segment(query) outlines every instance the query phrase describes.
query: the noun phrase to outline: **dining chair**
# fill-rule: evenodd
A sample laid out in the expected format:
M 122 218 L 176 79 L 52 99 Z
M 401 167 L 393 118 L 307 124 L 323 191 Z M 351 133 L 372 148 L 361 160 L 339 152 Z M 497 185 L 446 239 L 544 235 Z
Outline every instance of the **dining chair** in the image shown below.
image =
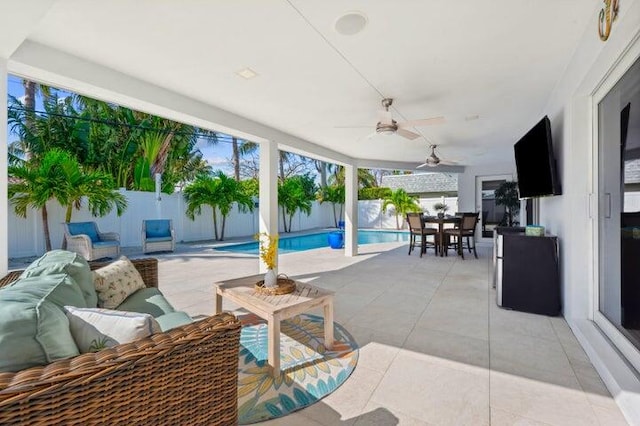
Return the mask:
M 464 259 L 464 239 L 466 239 L 466 247 L 470 254 L 472 247 L 475 258 L 478 258 L 476 250 L 475 235 L 475 229 L 477 225 L 479 217 L 479 213 L 463 213 L 461 219 L 459 227 L 451 229 L 445 229 L 444 232 L 445 236 L 449 237 L 446 249 L 448 251 L 449 246 L 454 246 L 460 256 Z M 469 242 L 473 239 L 473 245 Z
M 420 237 L 421 246 L 420 257 L 426 252 L 428 246 L 433 246 L 437 255 L 438 251 L 436 240 L 438 232 L 436 229 L 425 226 L 424 218 L 421 213 L 407 213 L 407 221 L 409 225 L 410 233 L 410 242 L 408 255 L 410 255 L 415 246 L 417 236 Z M 427 236 L 433 236 L 434 238 L 433 242 L 427 240 Z

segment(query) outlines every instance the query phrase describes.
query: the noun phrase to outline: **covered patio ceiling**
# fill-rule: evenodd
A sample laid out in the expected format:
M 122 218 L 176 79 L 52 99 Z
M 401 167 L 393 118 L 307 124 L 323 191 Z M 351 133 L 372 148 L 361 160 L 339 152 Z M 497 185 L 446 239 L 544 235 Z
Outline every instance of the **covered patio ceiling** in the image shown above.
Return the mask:
M 512 144 L 544 114 L 546 104 L 598 2 L 578 0 L 531 2 L 527 0 L 493 0 L 489 4 L 470 0 L 456 2 L 408 1 L 389 2 L 282 0 L 225 1 L 124 1 L 35 0 L 27 2 L 10 2 L 0 5 L 0 56 L 8 58 L 9 71 L 64 86 L 66 81 L 48 78 L 37 69 L 77 78 L 67 88 L 155 113 L 152 99 L 141 99 L 136 90 L 147 83 L 147 93 L 156 89 L 177 111 L 186 100 L 224 114 L 202 113 L 201 118 L 186 110 L 182 120 L 242 136 L 257 136 L 278 141 L 280 147 L 309 152 L 344 162 L 357 158 L 359 166 L 402 165 L 411 168 L 424 161 L 430 143 L 439 145 L 441 156 L 465 166 L 484 165 L 512 161 Z M 395 98 L 391 114 L 398 121 L 444 116 L 445 124 L 409 129 L 421 135 L 412 141 L 394 135 L 365 138 L 374 131 L 382 97 Z M 336 31 L 335 22 L 348 11 L 360 11 L 368 23 L 357 35 L 343 35 Z M 104 94 L 92 87 L 101 76 L 100 86 L 129 90 L 132 101 Z M 273 129 L 270 135 L 235 126 L 237 116 L 257 124 L 260 129 Z M 258 75 L 247 80 L 237 73 L 248 67 Z M 88 86 L 77 83 L 79 74 Z

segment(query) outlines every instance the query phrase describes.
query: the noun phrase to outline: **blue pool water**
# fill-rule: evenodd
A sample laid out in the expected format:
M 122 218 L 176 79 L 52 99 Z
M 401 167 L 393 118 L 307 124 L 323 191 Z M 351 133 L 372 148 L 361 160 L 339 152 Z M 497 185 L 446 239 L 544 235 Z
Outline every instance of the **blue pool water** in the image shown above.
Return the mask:
M 281 238 L 278 245 L 280 253 L 286 253 L 328 247 L 328 236 L 329 232 L 322 232 L 324 233 L 311 234 L 299 236 Z M 388 242 L 406 242 L 409 238 L 409 233 L 405 232 L 383 231 L 368 231 L 358 230 L 358 244 L 366 244 Z M 258 254 L 258 241 L 254 242 L 224 246 L 215 248 L 219 250 L 237 252 L 248 254 Z

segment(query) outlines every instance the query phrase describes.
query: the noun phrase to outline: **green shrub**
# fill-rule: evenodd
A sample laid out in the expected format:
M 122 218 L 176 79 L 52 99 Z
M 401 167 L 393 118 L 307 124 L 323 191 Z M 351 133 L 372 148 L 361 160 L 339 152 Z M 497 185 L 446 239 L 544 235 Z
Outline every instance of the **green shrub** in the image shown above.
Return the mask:
M 375 200 L 387 198 L 391 195 L 392 192 L 390 188 L 384 187 L 370 187 L 366 188 L 363 188 L 358 191 L 358 200 Z

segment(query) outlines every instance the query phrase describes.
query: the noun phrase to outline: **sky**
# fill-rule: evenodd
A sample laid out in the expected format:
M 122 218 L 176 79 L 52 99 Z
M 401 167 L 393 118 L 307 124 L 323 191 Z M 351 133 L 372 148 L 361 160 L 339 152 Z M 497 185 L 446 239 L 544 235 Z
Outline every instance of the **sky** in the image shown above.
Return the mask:
M 202 152 L 204 157 L 215 171 L 219 169 L 228 174 L 232 173 L 233 171 L 230 161 L 232 157 L 232 148 L 230 142 L 220 141 L 216 146 L 212 146 L 204 140 L 200 140 L 196 146 Z M 21 78 L 15 76 L 9 75 L 8 82 L 8 92 L 10 96 L 13 96 L 21 100 L 24 98 L 24 89 Z M 43 110 L 42 98 L 38 95 L 36 98 L 36 110 Z M 17 135 L 11 133 L 11 129 L 8 127 L 8 144 L 17 139 Z

